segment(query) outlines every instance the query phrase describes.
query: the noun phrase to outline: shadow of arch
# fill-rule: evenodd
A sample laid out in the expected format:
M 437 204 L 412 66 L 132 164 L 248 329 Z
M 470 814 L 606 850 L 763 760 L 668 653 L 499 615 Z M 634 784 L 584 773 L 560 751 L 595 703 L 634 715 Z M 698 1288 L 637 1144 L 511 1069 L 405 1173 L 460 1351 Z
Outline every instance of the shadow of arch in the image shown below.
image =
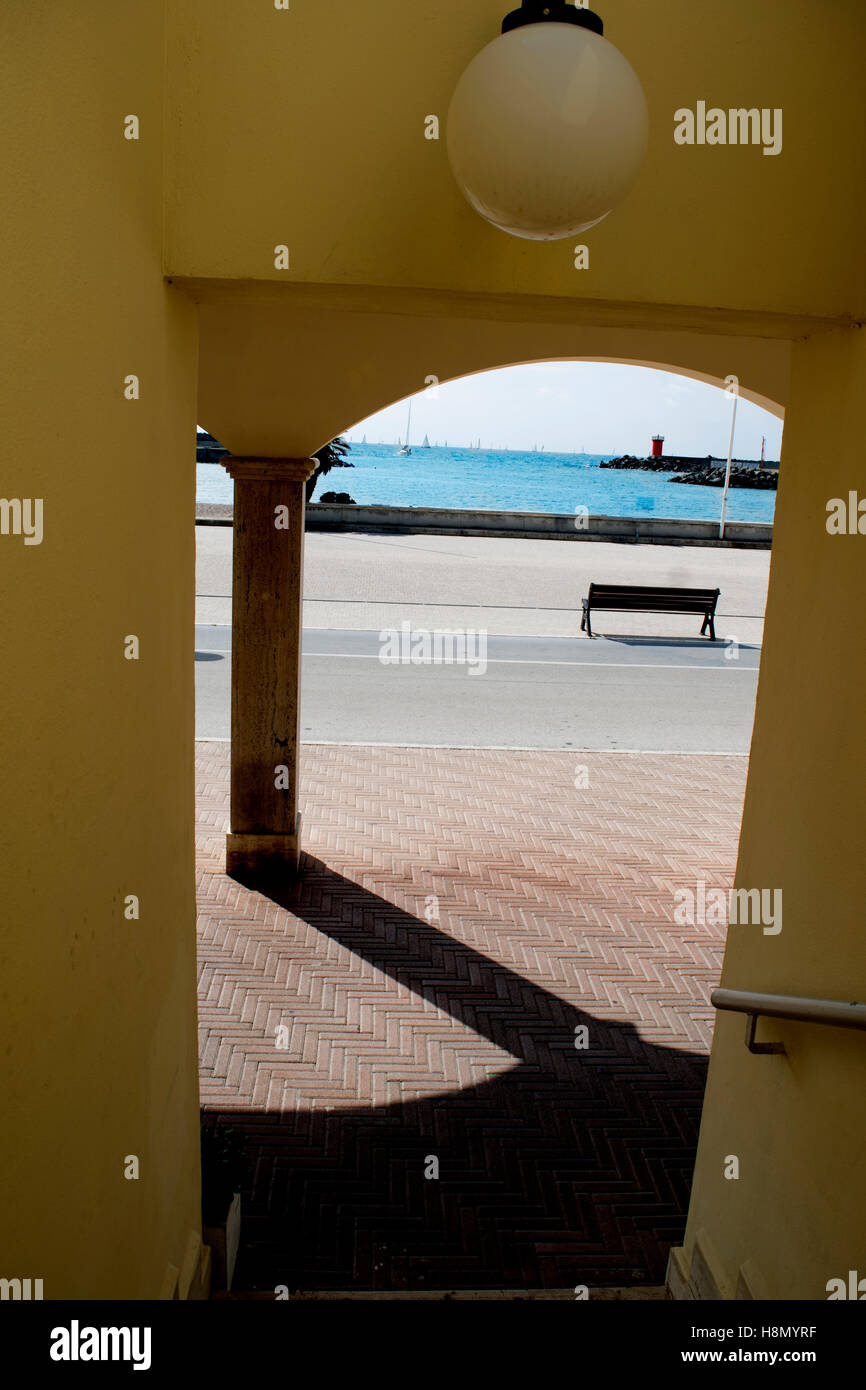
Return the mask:
M 244 1109 L 218 1112 L 244 1135 L 254 1174 L 245 1198 L 244 1237 L 236 1284 L 244 1289 L 337 1289 L 556 1288 L 662 1282 L 669 1248 L 683 1235 L 707 1065 L 705 1056 L 649 1042 L 629 1023 L 604 1020 L 356 884 L 305 853 L 297 878 L 260 874 L 242 881 L 463 1026 L 446 1034 L 464 1082 L 444 1094 L 408 1096 L 396 1103 L 268 1112 Z M 485 1038 L 515 1060 L 502 1073 L 472 1082 L 473 1034 Z M 383 1041 L 380 1064 L 417 1092 L 425 1062 Z M 391 997 L 385 1024 L 392 1042 L 408 1023 Z M 424 1179 L 425 1160 L 433 1154 L 440 1162 L 439 1180 Z M 588 1029 L 588 1048 L 575 1049 L 575 1029 Z M 267 940 L 270 954 L 281 950 L 278 926 Z

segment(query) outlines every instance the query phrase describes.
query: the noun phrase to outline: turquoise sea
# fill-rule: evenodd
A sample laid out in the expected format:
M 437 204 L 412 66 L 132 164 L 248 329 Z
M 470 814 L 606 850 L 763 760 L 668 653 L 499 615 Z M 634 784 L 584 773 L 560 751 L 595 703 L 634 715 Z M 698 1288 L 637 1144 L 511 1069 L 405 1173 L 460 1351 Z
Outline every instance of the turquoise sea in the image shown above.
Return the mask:
M 720 512 L 722 489 L 671 483 L 669 474 L 600 469 L 600 461 L 618 455 L 566 454 L 438 447 L 414 448 L 410 457 L 399 456 L 395 445 L 353 443 L 350 455 L 354 468 L 333 470 L 318 486 L 316 497 L 323 491 L 347 492 L 360 504 L 574 514 L 577 507 L 586 507 L 590 515 L 717 520 Z M 730 488 L 727 515 L 731 521 L 772 522 L 776 495 L 773 491 Z M 221 465 L 197 465 L 197 494 L 199 502 L 231 502 L 233 483 Z

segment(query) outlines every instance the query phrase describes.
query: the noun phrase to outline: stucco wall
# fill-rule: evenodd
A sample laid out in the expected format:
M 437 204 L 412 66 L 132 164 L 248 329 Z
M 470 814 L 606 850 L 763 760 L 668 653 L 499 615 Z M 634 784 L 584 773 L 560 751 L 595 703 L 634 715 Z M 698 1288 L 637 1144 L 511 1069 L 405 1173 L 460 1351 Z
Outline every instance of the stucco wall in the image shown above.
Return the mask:
M 866 45 L 860 0 L 838 0 L 817 10 L 811 0 L 731 0 L 718 12 L 691 0 L 606 0 L 598 4 L 607 36 L 628 58 L 646 89 L 651 141 L 637 184 L 622 207 L 579 239 L 590 246 L 590 270 L 574 271 L 572 242 L 531 243 L 501 235 L 474 214 L 452 181 L 445 150 L 444 122 L 455 81 L 476 52 L 497 35 L 510 0 L 374 0 L 331 0 L 327 5 L 294 3 L 278 12 L 270 2 L 239 7 L 236 0 L 178 0 L 170 6 L 168 182 L 166 268 L 169 274 L 327 283 L 425 287 L 461 291 L 735 308 L 832 316 L 866 309 L 866 277 L 861 250 L 866 191 L 852 170 L 860 167 L 862 142 L 861 90 Z M 783 108 L 783 151 L 766 157 L 760 148 L 676 146 L 673 113 L 700 100 L 722 107 Z M 291 248 L 291 269 L 275 271 L 272 247 L 282 242 Z M 424 139 L 426 115 L 441 116 L 443 139 Z
M 0 1003 L 5 1021 L 3 1187 L 2 1275 L 44 1278 L 46 1296 L 154 1297 L 198 1225 L 192 846 L 194 450 L 197 306 L 202 306 L 201 422 L 237 451 L 306 452 L 368 410 L 420 387 L 419 374 L 450 375 L 542 355 L 598 355 L 669 364 L 714 377 L 735 371 L 754 393 L 790 404 L 754 748 L 740 858 L 740 883 L 784 887 L 785 927 L 779 938 L 733 937 L 724 969 L 727 985 L 846 997 L 862 993 L 863 660 L 856 603 L 838 598 L 862 589 L 861 539 L 825 536 L 824 504 L 864 476 L 858 410 L 866 382 L 862 342 L 827 329 L 865 312 L 861 96 L 866 36 L 860 0 L 733 2 L 713 14 L 691 0 L 605 0 L 606 32 L 636 67 L 648 95 L 652 133 L 647 163 L 629 200 L 588 236 L 591 270 L 575 272 L 570 245 L 514 242 L 478 220 L 452 184 L 442 143 L 423 140 L 424 116 L 444 112 L 457 75 L 502 20 L 501 0 L 273 6 L 222 0 L 178 0 L 165 8 L 148 0 L 30 1 L 2 9 L 3 124 L 12 138 L 6 184 L 17 241 L 5 257 L 4 495 L 45 499 L 43 544 L 0 536 L 4 585 L 0 632 L 7 663 L 0 703 L 5 748 Z M 857 1262 L 850 1243 L 862 1220 L 862 1049 L 857 1037 L 784 1026 L 788 1060 L 749 1057 L 735 1019 L 719 1022 L 688 1241 L 707 1228 L 726 1290 L 751 1257 L 775 1294 L 821 1298 L 824 1281 Z M 673 111 L 697 102 L 785 109 L 784 154 L 674 146 Z M 740 1184 L 720 1180 L 720 1154 L 742 1154 Z M 798 338 L 794 386 L 787 392 L 788 339 Z M 141 140 L 123 140 L 123 118 L 140 115 Z M 125 895 L 140 895 L 141 920 L 124 920 Z M 125 635 L 140 637 L 141 660 L 123 660 Z M 291 270 L 274 269 L 275 244 L 290 246 Z M 140 400 L 124 400 L 124 377 L 139 376 Z M 122 1176 L 128 1154 L 142 1163 L 138 1182 Z
M 736 879 L 737 886 L 783 889 L 782 931 L 774 936 L 753 925 L 729 928 L 722 983 L 728 988 L 866 1002 L 866 860 L 862 842 L 866 817 L 866 664 L 861 596 L 864 586 L 863 536 L 827 534 L 827 503 L 854 490 L 866 498 L 866 455 L 862 433 L 862 408 L 866 390 L 866 336 L 862 331 L 818 337 L 795 346 L 791 397 L 774 528 L 774 542 L 754 735 Z M 826 1299 L 826 1281 L 863 1267 L 864 1206 L 861 1157 L 866 1140 L 864 1034 L 772 1019 L 759 1023 L 759 1040 L 783 1040 L 787 1056 L 753 1056 L 744 1047 L 745 1019 L 732 1014 L 718 1015 L 686 1244 L 688 1262 L 701 1229 L 707 1233 L 704 1255 L 723 1294 L 735 1295 L 741 1265 L 752 1262 L 766 1298 Z M 727 1155 L 739 1156 L 740 1178 L 723 1177 Z
M 455 303 L 451 296 L 401 295 L 401 303 L 384 313 L 375 302 L 360 313 L 356 300 L 346 304 L 340 296 L 322 296 L 316 286 L 299 302 L 293 287 L 272 286 L 269 300 L 261 298 L 261 288 L 181 282 L 199 301 L 201 330 L 199 421 L 235 453 L 305 455 L 379 408 L 424 388 L 433 377 L 442 382 L 472 372 L 532 360 L 584 358 L 629 361 L 672 368 L 721 385 L 730 373 L 738 377 L 743 395 L 779 412 L 787 399 L 790 347 L 787 338 L 669 326 L 664 316 L 650 306 L 615 312 L 613 324 L 581 323 L 576 305 L 548 299 L 484 301 L 481 296 Z
M 3 232 L 3 497 L 44 499 L 43 544 L 0 535 L 3 759 L 0 1014 L 3 1023 L 0 1276 L 43 1278 L 45 1297 L 157 1297 L 168 1265 L 180 1268 L 199 1221 L 193 871 L 193 530 L 196 330 L 194 308 L 162 280 L 162 6 L 143 0 L 65 5 L 38 1 L 3 7 L 0 32 L 7 211 Z M 140 660 L 124 660 L 124 638 L 135 633 L 140 639 Z M 140 140 L 123 138 L 127 114 L 140 117 Z M 124 919 L 124 898 L 140 897 L 140 920 Z M 140 1180 L 124 1179 L 126 1155 L 140 1158 Z M 140 399 L 123 398 L 127 374 L 140 378 Z

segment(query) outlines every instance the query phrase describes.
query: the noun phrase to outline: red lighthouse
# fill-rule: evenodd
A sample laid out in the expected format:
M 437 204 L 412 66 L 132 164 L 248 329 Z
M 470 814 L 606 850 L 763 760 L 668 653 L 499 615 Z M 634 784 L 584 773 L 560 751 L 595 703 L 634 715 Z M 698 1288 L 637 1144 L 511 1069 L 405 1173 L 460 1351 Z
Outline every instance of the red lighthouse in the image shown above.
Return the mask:
M 658 435 L 652 436 L 652 452 L 651 457 L 656 458 L 662 457 L 664 440 L 664 436 Z

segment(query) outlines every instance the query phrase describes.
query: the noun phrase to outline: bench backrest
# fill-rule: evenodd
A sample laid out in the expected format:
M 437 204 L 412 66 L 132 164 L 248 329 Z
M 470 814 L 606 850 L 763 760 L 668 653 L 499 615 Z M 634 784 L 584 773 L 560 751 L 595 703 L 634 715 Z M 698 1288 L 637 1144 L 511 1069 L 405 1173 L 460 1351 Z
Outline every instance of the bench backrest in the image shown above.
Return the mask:
M 714 608 L 720 594 L 720 589 L 713 589 L 655 586 L 619 585 L 589 583 L 589 603 L 594 607 L 625 605 L 630 610 L 646 609 L 651 610 L 661 604 L 667 609 L 689 612 L 702 612 Z

